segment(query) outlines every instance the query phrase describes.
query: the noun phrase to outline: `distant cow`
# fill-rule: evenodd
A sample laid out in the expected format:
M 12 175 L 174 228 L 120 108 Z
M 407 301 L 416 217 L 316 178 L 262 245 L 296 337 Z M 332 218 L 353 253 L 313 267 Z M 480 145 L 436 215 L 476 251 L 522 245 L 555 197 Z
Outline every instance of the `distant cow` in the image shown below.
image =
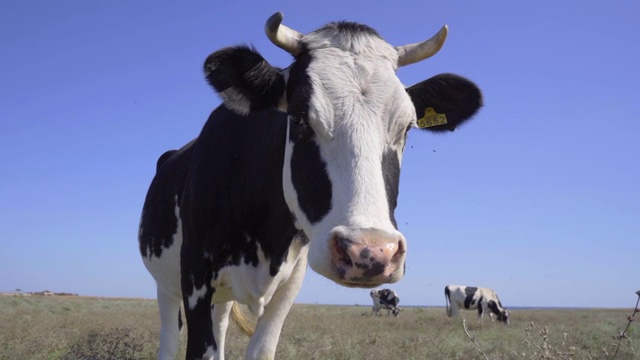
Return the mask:
M 388 316 L 391 312 L 396 318 L 401 310 L 397 307 L 399 303 L 399 298 L 395 291 L 389 289 L 385 289 L 379 290 L 375 289 L 370 291 L 370 295 L 373 301 L 372 315 L 376 315 L 380 309 L 387 309 L 387 314 Z
M 497 295 L 492 289 L 464 286 L 449 285 L 445 287 L 445 295 L 448 317 L 457 316 L 460 308 L 471 310 L 477 309 L 480 322 L 482 321 L 484 313 L 489 310 L 489 316 L 493 322 L 493 314 L 497 315 L 499 321 L 509 324 L 509 311 L 503 307 Z

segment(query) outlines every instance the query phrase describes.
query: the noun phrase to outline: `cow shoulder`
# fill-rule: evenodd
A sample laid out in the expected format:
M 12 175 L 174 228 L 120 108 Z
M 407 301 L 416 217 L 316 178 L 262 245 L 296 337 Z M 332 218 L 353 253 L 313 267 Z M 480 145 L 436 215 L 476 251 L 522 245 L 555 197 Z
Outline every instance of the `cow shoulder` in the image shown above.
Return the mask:
M 433 132 L 452 131 L 459 125 L 473 117 L 483 105 L 482 91 L 471 81 L 458 75 L 445 73 L 447 74 L 440 74 L 412 86 L 407 89 L 416 111 L 419 127 Z
M 209 55 L 204 64 L 205 78 L 221 97 L 226 107 L 241 115 L 246 115 L 250 112 L 272 107 L 276 107 L 285 90 L 285 80 L 279 69 L 273 67 L 253 48 L 246 46 L 237 46 L 221 49 Z
M 160 171 L 161 167 L 176 153 L 179 151 L 174 149 L 173 150 L 169 150 L 162 154 L 158 159 L 156 165 L 156 173 Z
M 162 154 L 159 158 L 156 165 L 156 173 L 149 188 L 145 201 L 141 218 L 139 240 L 140 251 L 143 257 L 160 257 L 164 249 L 170 247 L 173 243 L 173 238 L 178 230 L 178 221 L 175 210 L 181 201 L 192 156 L 194 140 L 178 150 L 170 150 Z

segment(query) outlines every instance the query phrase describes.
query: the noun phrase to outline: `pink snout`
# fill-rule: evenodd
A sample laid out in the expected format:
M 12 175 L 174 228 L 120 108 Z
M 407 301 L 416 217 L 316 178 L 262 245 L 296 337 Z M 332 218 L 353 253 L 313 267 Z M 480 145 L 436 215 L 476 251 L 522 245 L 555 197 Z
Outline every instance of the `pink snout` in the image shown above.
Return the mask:
M 403 236 L 398 232 L 392 233 L 374 228 L 349 230 L 342 228 L 332 230 L 331 239 L 331 260 L 338 277 L 343 285 L 357 287 L 375 287 L 382 284 L 396 282 L 404 275 L 404 265 L 406 250 L 406 242 Z

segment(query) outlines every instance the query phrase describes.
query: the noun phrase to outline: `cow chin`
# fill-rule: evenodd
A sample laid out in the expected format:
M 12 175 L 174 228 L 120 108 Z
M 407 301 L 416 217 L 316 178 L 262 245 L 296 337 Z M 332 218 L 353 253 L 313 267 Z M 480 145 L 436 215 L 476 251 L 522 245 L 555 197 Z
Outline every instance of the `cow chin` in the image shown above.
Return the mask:
M 310 260 L 310 267 L 317 273 L 329 279 L 342 286 L 353 288 L 374 288 L 389 283 L 394 283 L 400 280 L 404 274 L 404 262 L 399 270 L 397 269 L 388 275 L 373 277 L 373 278 L 362 275 L 362 271 L 350 271 L 342 267 L 337 266 L 334 264 L 327 265 L 326 263 L 318 264 Z

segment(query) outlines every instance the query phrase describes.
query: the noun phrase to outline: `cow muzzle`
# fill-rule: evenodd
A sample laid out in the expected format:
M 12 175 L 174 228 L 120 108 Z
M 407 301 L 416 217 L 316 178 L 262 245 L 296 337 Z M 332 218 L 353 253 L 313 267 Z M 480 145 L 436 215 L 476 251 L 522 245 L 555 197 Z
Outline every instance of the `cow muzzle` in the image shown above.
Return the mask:
M 342 227 L 337 227 L 330 233 L 330 250 L 332 265 L 341 285 L 352 287 L 375 287 L 385 283 L 392 283 L 401 279 L 404 274 L 404 264 L 406 252 L 406 241 L 401 233 L 395 232 L 391 233 L 386 231 L 372 228 L 362 229 L 350 229 Z

